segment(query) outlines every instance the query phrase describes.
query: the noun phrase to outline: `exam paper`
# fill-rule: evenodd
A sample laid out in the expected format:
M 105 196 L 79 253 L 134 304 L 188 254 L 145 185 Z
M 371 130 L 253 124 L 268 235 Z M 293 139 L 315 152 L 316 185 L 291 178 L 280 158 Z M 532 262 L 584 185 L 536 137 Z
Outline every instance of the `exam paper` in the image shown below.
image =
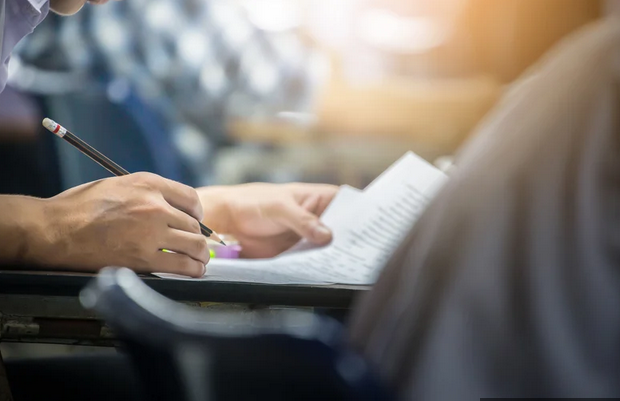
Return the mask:
M 342 187 L 320 219 L 333 231 L 333 242 L 327 246 L 318 248 L 302 241 L 278 257 L 267 259 L 212 259 L 207 267 L 207 274 L 198 280 L 234 281 L 279 284 L 373 284 L 382 268 L 446 179 L 442 172 L 414 154 L 410 151 L 384 172 L 363 191 L 346 186 Z M 168 274 L 157 274 L 164 278 L 195 280 L 190 278 Z

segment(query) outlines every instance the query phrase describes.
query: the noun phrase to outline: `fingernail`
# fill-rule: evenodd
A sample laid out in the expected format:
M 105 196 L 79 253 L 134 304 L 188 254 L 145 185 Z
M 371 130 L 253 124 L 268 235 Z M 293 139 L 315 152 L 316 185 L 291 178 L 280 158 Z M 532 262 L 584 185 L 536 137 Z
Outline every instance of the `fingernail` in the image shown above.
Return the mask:
M 331 238 L 331 232 L 328 228 L 321 224 L 317 224 L 314 228 L 312 233 L 313 237 L 314 240 L 319 243 L 324 243 L 330 240 Z

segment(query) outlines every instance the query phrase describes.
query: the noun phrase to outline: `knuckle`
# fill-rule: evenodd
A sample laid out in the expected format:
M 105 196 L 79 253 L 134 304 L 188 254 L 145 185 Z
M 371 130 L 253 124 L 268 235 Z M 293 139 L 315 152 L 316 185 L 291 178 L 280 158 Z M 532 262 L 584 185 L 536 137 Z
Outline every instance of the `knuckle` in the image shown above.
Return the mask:
M 191 227 L 193 233 L 200 234 L 201 232 L 200 224 L 198 221 L 198 220 L 191 219 L 190 223 L 190 227 Z
M 136 181 L 144 181 L 148 180 L 148 174 L 150 173 L 144 172 L 138 172 L 131 174 L 132 179 L 133 179 Z
M 209 250 L 208 245 L 206 239 L 202 238 L 198 238 L 200 239 L 195 240 L 194 247 L 194 251 L 196 255 L 197 259 L 198 259 L 204 262 L 208 261 L 209 254 Z
M 189 198 L 191 202 L 192 207 L 192 211 L 194 214 L 194 216 L 200 220 L 202 220 L 203 216 L 203 210 L 201 201 L 197 191 L 193 188 L 189 188 Z
M 171 188 L 177 195 L 179 197 L 183 199 L 182 207 L 184 211 L 191 215 L 195 218 L 201 220 L 203 216 L 203 212 L 201 200 L 197 190 L 191 187 L 181 183 L 175 182 L 171 182 Z
M 305 226 L 306 227 L 314 227 L 314 225 L 316 225 L 318 219 L 315 215 L 308 213 L 303 213 L 299 218 L 301 225 Z
M 152 173 L 148 172 L 139 172 L 132 174 L 132 175 L 134 179 L 137 183 L 143 184 L 151 186 L 152 185 L 157 181 L 158 177 L 158 176 Z
M 191 277 L 198 278 L 204 274 L 205 268 L 203 263 L 192 259 L 189 257 L 185 257 L 181 259 L 180 265 L 181 271 L 186 275 Z
M 163 203 L 156 200 L 151 200 L 142 204 L 139 210 L 142 214 L 150 216 L 162 215 L 167 212 L 167 208 Z

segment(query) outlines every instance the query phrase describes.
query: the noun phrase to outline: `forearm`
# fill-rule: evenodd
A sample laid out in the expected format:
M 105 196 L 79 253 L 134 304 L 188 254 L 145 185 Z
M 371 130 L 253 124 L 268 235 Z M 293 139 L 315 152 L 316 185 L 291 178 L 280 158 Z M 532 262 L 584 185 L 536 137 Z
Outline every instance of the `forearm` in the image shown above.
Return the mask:
M 12 195 L 0 195 L 0 241 L 0 263 L 14 263 L 21 264 L 30 263 L 37 264 L 42 263 L 41 257 L 44 253 L 44 246 L 46 234 L 43 227 L 45 218 L 45 200 L 31 197 Z

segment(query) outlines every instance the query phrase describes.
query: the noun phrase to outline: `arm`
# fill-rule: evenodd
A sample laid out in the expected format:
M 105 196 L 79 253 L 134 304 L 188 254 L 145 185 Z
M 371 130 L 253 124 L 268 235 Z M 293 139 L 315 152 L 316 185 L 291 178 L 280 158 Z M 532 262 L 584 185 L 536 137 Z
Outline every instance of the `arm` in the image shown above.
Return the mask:
M 38 253 L 44 246 L 41 244 L 45 235 L 44 228 L 45 200 L 31 197 L 11 195 L 2 195 L 0 198 L 0 237 L 2 241 L 0 248 L 0 262 L 5 263 L 31 263 L 35 264 L 41 262 L 41 257 Z
M 21 196 L 0 196 L 0 262 L 26 264 L 38 266 L 59 266 L 76 270 L 95 271 L 104 266 L 127 266 L 139 272 L 167 272 L 199 277 L 203 275 L 209 254 L 206 238 L 201 234 L 198 222 L 203 216 L 202 207 L 195 189 L 148 173 L 138 173 L 131 175 L 106 179 L 78 186 L 49 199 L 40 199 Z M 164 253 L 162 249 L 170 250 L 175 253 Z

